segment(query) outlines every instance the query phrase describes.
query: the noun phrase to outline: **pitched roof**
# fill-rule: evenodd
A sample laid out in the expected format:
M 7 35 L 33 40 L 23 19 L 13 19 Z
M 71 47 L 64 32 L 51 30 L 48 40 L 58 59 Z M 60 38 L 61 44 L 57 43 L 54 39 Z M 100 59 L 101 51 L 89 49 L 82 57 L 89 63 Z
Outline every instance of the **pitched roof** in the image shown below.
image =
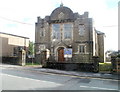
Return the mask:
M 28 37 L 20 36 L 12 34 L 1 32 L 0 33 L 0 34 L 4 34 L 14 36 L 23 38 L 28 39 L 30 39 Z

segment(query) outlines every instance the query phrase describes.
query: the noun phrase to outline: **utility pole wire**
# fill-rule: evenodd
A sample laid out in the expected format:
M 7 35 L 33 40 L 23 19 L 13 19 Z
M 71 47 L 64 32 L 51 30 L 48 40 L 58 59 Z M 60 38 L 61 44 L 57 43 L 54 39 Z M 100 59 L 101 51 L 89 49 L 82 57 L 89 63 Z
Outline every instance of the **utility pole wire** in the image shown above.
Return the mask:
M 109 26 L 102 26 L 105 27 L 117 27 L 119 25 L 111 25 Z
M 15 20 L 14 20 L 7 18 L 0 16 L 0 18 L 5 20 L 18 23 L 22 24 L 33 25 L 33 24 L 22 22 Z
M 15 20 L 14 20 L 0 16 L 0 18 L 5 20 L 18 23 L 22 24 L 33 25 L 34 25 L 34 24 L 22 22 Z M 110 25 L 108 26 L 100 26 L 103 27 L 117 27 L 119 25 Z M 72 27 L 71 26 L 71 28 L 72 28 Z M 74 26 L 74 28 L 75 28 L 75 27 Z

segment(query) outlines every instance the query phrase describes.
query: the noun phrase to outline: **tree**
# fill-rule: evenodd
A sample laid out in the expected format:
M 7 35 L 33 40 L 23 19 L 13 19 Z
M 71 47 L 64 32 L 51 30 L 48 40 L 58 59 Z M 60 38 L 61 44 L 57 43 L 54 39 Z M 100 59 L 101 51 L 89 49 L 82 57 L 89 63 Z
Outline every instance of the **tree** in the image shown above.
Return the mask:
M 31 40 L 29 43 L 29 55 L 34 55 L 34 44 Z
M 120 53 L 118 53 L 117 57 L 119 57 L 120 59 Z

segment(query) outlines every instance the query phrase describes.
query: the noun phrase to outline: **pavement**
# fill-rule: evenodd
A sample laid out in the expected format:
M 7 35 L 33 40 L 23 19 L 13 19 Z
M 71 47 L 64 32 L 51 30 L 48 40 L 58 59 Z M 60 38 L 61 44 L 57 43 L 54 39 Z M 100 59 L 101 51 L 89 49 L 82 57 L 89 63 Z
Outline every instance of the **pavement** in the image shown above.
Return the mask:
M 102 73 L 98 73 L 86 72 L 72 71 L 59 70 L 53 69 L 43 68 L 39 65 L 31 66 L 24 66 L 12 65 L 4 64 L 0 64 L 0 67 L 5 68 L 5 67 L 8 68 L 16 68 L 21 69 L 28 70 L 36 72 L 49 73 L 55 74 L 66 75 L 79 77 L 94 78 L 98 78 L 109 79 L 120 80 L 120 75 L 116 74 L 108 73 L 104 72 Z

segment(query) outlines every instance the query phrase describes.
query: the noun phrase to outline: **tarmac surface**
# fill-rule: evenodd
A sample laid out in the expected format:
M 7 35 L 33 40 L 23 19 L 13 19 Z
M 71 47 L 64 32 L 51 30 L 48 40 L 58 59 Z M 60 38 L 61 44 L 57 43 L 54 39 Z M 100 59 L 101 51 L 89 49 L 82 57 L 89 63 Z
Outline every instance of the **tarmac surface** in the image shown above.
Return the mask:
M 83 77 L 96 78 L 111 79 L 118 80 L 119 82 L 120 78 L 120 75 L 119 74 L 105 73 L 107 72 L 102 73 L 98 73 L 86 72 L 72 71 L 59 70 L 53 69 L 43 68 L 39 65 L 31 66 L 24 66 L 14 65 L 4 64 L 0 64 L 0 67 L 3 68 L 7 67 L 8 68 L 15 68 L 27 70 L 36 72 L 49 73 L 54 74 L 67 75 L 72 76 Z

